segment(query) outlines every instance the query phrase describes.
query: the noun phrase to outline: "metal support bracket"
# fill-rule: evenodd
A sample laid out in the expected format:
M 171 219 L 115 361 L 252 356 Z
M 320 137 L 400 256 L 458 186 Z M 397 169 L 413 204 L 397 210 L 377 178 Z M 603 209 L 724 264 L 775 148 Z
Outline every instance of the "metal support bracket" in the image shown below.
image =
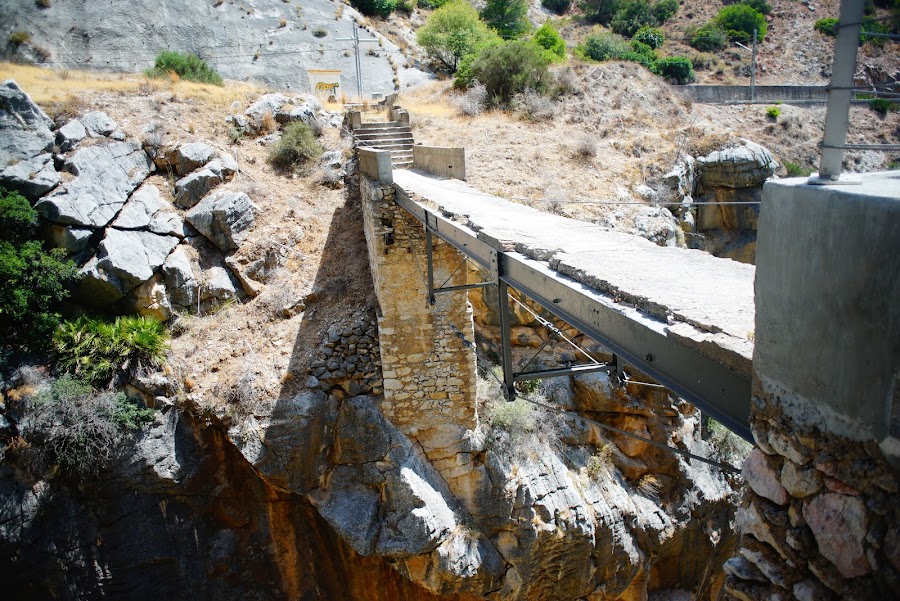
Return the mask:
M 515 387 L 515 375 L 513 371 L 512 360 L 511 335 L 511 321 L 509 303 L 508 285 L 502 278 L 501 252 L 493 250 L 491 262 L 493 274 L 497 283 L 501 338 L 501 355 L 503 374 L 503 382 L 507 400 L 511 402 L 515 399 L 516 394 Z
M 574 366 L 565 368 L 542 370 L 528 372 L 514 373 L 514 381 L 516 382 L 537 379 L 544 379 L 565 376 L 599 372 L 608 372 L 615 369 L 613 364 L 591 364 Z

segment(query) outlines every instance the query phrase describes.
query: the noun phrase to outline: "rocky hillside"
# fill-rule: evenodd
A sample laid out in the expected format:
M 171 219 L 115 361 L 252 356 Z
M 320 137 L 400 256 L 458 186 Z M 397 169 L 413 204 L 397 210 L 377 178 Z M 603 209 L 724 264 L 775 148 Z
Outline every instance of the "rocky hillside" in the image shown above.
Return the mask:
M 352 37 L 354 25 L 366 26 L 367 20 L 350 6 L 328 0 L 305 0 L 301 3 L 276 0 L 223 1 L 201 0 L 97 4 L 83 0 L 57 0 L 46 4 L 4 0 L 0 4 L 0 33 L 5 41 L 13 32 L 22 31 L 29 33 L 30 40 L 19 47 L 6 48 L 12 57 L 56 68 L 75 68 L 134 73 L 152 67 L 157 53 L 166 49 L 197 53 L 226 78 L 259 82 L 276 88 L 301 92 L 311 91 L 306 69 L 334 69 L 343 71 L 344 93 L 351 97 L 357 95 L 352 44 L 335 39 Z M 390 40 L 370 28 L 362 31 L 361 37 L 378 41 L 363 45 L 361 60 L 363 89 L 367 96 L 373 93 L 390 94 L 397 86 L 406 87 L 420 82 L 427 76 L 413 66 Z

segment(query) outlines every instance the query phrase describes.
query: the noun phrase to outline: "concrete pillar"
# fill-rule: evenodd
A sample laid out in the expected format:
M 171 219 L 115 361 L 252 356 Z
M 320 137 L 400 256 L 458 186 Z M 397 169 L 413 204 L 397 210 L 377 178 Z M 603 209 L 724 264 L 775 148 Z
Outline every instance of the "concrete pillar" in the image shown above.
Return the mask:
M 749 487 L 736 521 L 743 535 L 740 555 L 726 562 L 727 590 L 740 599 L 879 599 L 894 596 L 900 583 L 900 480 L 893 464 L 900 455 L 900 227 L 900 177 L 895 173 L 867 174 L 858 186 L 812 187 L 799 178 L 766 183 L 760 216 L 755 287 L 756 317 L 751 426 L 757 446 L 742 468 Z

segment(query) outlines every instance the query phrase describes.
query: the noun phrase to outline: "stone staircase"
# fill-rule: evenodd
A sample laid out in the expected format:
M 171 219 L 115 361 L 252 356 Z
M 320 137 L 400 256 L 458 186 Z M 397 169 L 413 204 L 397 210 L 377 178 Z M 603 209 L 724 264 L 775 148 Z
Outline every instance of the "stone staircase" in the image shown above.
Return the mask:
M 363 147 L 380 150 L 387 150 L 391 152 L 393 167 L 403 169 L 413 167 L 413 150 L 414 139 L 409 125 L 396 121 L 388 122 L 366 122 L 353 130 L 354 141 L 357 148 Z

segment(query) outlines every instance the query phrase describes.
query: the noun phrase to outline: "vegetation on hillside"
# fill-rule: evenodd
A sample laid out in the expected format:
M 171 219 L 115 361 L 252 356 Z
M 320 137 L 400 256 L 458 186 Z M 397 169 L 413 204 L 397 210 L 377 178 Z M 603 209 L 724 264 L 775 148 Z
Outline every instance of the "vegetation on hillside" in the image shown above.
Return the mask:
M 46 469 L 57 466 L 71 476 L 83 479 L 94 476 L 114 459 L 120 456 L 127 442 L 135 432 L 154 420 L 154 410 L 139 406 L 120 392 L 96 391 L 84 381 L 64 375 L 43 391 L 27 399 L 20 430 L 25 440 L 33 446 L 38 465 Z
M 37 235 L 37 214 L 28 201 L 20 194 L 0 188 L 0 280 L 3 284 L 0 288 L 0 333 L 6 342 L 38 350 L 45 347 L 50 336 L 60 320 L 59 305 L 68 295 L 68 286 L 77 278 L 77 269 L 73 263 L 65 258 L 65 251 L 61 249 L 45 250 Z
M 268 157 L 270 164 L 279 169 L 288 171 L 319 159 L 323 152 L 323 148 L 316 138 L 316 134 L 310 126 L 301 121 L 296 121 L 285 126 L 281 137 L 271 148 Z
M 113 321 L 83 316 L 74 320 L 62 322 L 53 335 L 53 346 L 59 369 L 68 372 L 89 383 L 103 385 L 116 381 L 125 380 L 145 369 L 161 366 L 165 360 L 169 334 L 163 323 L 154 319 L 141 316 L 120 316 Z
M 148 77 L 166 77 L 173 73 L 182 79 L 221 86 L 223 82 L 222 77 L 203 60 L 195 54 L 164 50 L 157 55 L 154 67 L 146 71 Z

